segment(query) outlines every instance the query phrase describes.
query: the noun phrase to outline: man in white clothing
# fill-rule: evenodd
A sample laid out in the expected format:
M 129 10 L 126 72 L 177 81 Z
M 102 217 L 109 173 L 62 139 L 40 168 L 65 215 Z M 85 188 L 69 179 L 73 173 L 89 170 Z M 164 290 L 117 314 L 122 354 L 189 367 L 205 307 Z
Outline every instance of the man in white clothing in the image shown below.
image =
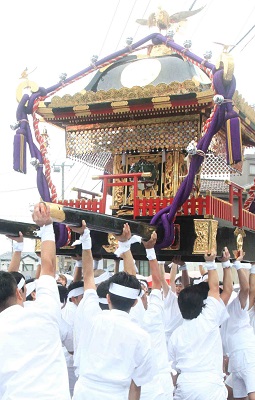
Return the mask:
M 240 286 L 240 290 L 237 297 L 227 306 L 227 308 L 230 318 L 222 324 L 221 331 L 224 347 L 229 357 L 228 371 L 232 374 L 232 380 L 234 399 L 246 399 L 247 394 L 249 399 L 250 400 L 255 400 L 255 338 L 248 311 L 249 303 L 248 296 L 249 294 L 248 271 L 246 267 L 250 268 L 250 265 L 241 262 L 242 258 L 242 253 L 233 264 L 233 267 L 237 270 Z
M 78 341 L 78 345 L 75 357 L 75 366 L 78 358 L 79 377 L 75 386 L 73 400 L 127 400 L 130 392 L 130 399 L 139 399 L 141 385 L 151 380 L 154 374 L 150 340 L 149 335 L 132 321 L 129 316 L 129 311 L 135 304 L 140 291 L 140 283 L 135 277 L 124 272 L 117 273 L 109 279 L 109 292 L 107 296 L 109 310 L 102 311 L 98 304 L 98 298 L 94 281 L 93 266 L 93 260 L 91 250 L 91 241 L 89 232 L 83 220 L 82 230 L 77 230 L 81 234 L 80 239 L 82 243 L 83 255 L 84 297 L 78 307 L 78 312 L 82 311 L 82 317 L 81 330 Z
M 168 347 L 169 359 L 173 361 L 173 367 L 180 374 L 177 379 L 177 386 L 174 398 L 176 400 L 185 400 L 189 399 L 204 400 L 225 400 L 227 397 L 226 389 L 223 380 L 222 362 L 223 358 L 222 344 L 219 329 L 219 325 L 222 315 L 225 311 L 224 303 L 220 300 L 218 275 L 216 269 L 215 258 L 216 254 L 212 251 L 210 255 L 205 255 L 206 264 L 208 272 L 209 291 L 205 306 L 202 297 L 194 285 L 182 290 L 178 298 L 178 302 L 183 319 L 183 323 L 173 333 L 169 340 Z
M 161 279 L 158 262 L 154 248 L 157 238 L 156 232 L 153 232 L 150 239 L 142 242 L 146 250 L 146 255 L 149 261 L 151 275 L 152 277 L 152 290 L 149 297 L 149 301 L 146 309 L 142 315 L 139 324 L 150 336 L 154 355 L 153 356 L 155 367 L 155 373 L 152 380 L 142 386 L 140 400 L 173 400 L 173 384 L 170 372 L 170 366 L 168 362 L 166 340 L 165 340 L 164 317 L 164 305 L 161 292 Z M 124 270 L 135 276 L 136 272 L 133 257 L 129 246 L 125 244 L 120 256 L 123 258 Z M 131 237 L 130 229 L 128 226 L 127 231 Z
M 34 222 L 41 227 L 42 251 L 42 271 L 37 286 L 37 301 L 33 307 L 24 308 L 22 298 L 14 277 L 8 272 L 0 271 L 0 396 L 1 400 L 13 399 L 17 400 L 32 399 L 53 400 L 51 399 L 69 400 L 68 380 L 66 367 L 59 334 L 58 318 L 60 314 L 59 295 L 55 278 L 55 237 L 49 211 L 42 202 L 35 206 L 33 216 Z

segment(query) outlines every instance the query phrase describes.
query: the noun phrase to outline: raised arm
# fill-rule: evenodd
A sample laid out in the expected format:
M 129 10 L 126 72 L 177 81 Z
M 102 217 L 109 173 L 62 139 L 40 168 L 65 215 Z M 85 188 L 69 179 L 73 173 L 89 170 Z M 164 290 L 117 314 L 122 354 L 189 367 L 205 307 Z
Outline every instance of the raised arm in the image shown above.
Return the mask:
M 209 296 L 213 297 L 220 301 L 219 286 L 219 280 L 216 263 L 215 264 L 216 252 L 213 248 L 211 252 L 204 255 L 207 271 L 208 269 L 208 281 L 209 289 L 208 296 Z
M 80 227 L 69 226 L 72 231 L 73 231 L 80 234 L 80 240 L 82 244 L 82 268 L 84 283 L 84 289 L 85 291 L 89 289 L 96 289 L 94 278 L 93 259 L 91 248 L 92 246 L 90 234 L 90 232 L 86 225 L 85 221 L 83 219 L 82 224 L 82 226 Z
M 184 288 L 188 286 L 189 286 L 190 282 L 190 278 L 189 278 L 187 266 L 185 262 L 181 260 L 181 256 L 177 256 L 173 258 L 173 263 L 177 264 L 179 267 L 179 271 L 181 271 L 182 272 L 181 281 Z
M 233 291 L 233 280 L 231 268 L 230 255 L 229 251 L 227 247 L 224 247 L 222 254 L 222 257 L 218 260 L 222 262 L 223 274 L 223 290 L 220 296 L 225 305 L 227 305 Z
M 19 270 L 23 248 L 24 243 L 23 242 L 23 235 L 20 231 L 19 233 L 19 237 L 15 236 L 6 235 L 7 237 L 13 241 L 13 252 L 11 261 L 8 268 L 8 272 L 18 272 Z
M 250 272 L 249 281 L 249 309 L 253 307 L 255 303 L 255 264 L 252 264 Z
M 152 289 L 161 289 L 161 280 L 158 262 L 156 256 L 156 254 L 154 248 L 155 245 L 157 240 L 157 235 L 155 231 L 151 234 L 151 237 L 147 242 L 143 241 L 142 242 L 146 250 L 146 254 L 149 261 L 151 276 L 152 274 Z
M 34 206 L 33 219 L 36 224 L 40 226 L 41 244 L 41 275 L 49 275 L 55 277 L 56 271 L 56 257 L 55 236 L 53 228 L 52 220 L 50 216 L 50 208 L 41 202 Z
M 124 267 L 124 271 L 130 274 L 135 276 L 136 274 L 136 269 L 135 264 L 130 248 L 132 243 L 139 242 L 141 242 L 141 238 L 138 236 L 131 236 L 131 231 L 129 226 L 126 222 L 123 227 L 123 231 L 121 235 L 115 235 L 115 236 L 118 241 L 119 248 L 115 251 L 115 255 L 122 258 L 123 260 Z
M 158 261 L 160 276 L 161 286 L 163 290 L 164 298 L 166 298 L 170 289 L 165 277 L 165 271 L 164 264 L 166 263 Z
M 239 281 L 240 289 L 239 293 L 238 295 L 241 306 L 243 310 L 246 306 L 249 294 L 249 283 L 248 279 L 247 272 L 243 267 L 242 263 L 240 262 L 243 260 L 244 254 L 243 250 L 239 250 L 239 252 L 233 252 L 235 256 L 239 255 L 238 256 L 235 261 L 234 260 L 233 266 L 237 271 Z
M 77 256 L 72 258 L 76 260 L 74 269 L 73 282 L 77 282 L 82 280 L 82 258 L 81 256 Z
M 175 263 L 173 261 L 171 266 L 170 273 L 170 285 L 171 289 L 175 294 L 176 290 L 176 287 L 175 282 L 177 273 L 178 265 Z

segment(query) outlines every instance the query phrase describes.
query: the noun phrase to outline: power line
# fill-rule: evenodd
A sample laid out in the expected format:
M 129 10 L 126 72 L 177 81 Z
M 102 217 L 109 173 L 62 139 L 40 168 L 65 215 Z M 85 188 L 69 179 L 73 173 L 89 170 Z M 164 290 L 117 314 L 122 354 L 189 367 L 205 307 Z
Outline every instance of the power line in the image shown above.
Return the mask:
M 33 190 L 38 188 L 36 187 L 31 187 L 29 188 L 13 189 L 10 190 L 0 191 L 0 193 L 5 193 L 14 192 L 28 190 Z
M 148 10 L 152 0 L 149 0 L 147 4 L 146 8 L 142 16 L 143 19 L 146 14 Z M 134 34 L 133 38 L 135 38 L 137 34 L 140 27 L 139 23 Z
M 134 0 L 134 2 L 130 12 L 126 23 L 124 27 L 121 35 L 116 47 L 115 51 L 117 51 L 119 47 L 119 43 L 120 44 L 123 37 L 123 35 L 126 29 L 131 16 L 133 12 L 135 6 L 137 2 L 137 0 Z
M 236 42 L 240 36 L 243 31 L 243 30 L 246 26 L 251 17 L 255 10 L 255 5 L 252 10 L 249 14 L 248 19 L 247 17 L 244 23 L 236 36 L 236 40 L 233 42 Z
M 120 4 L 120 0 L 119 0 L 114 12 L 113 16 L 111 20 L 103 42 L 100 50 L 98 55 L 100 56 L 105 44 L 109 34 L 111 28 L 116 15 L 118 9 Z
M 254 29 L 255 25 L 253 25 L 252 28 L 250 28 L 246 34 L 233 46 L 229 52 L 229 53 L 241 43 L 250 32 Z
M 255 34 L 245 45 L 242 49 L 241 52 L 248 46 L 255 37 Z

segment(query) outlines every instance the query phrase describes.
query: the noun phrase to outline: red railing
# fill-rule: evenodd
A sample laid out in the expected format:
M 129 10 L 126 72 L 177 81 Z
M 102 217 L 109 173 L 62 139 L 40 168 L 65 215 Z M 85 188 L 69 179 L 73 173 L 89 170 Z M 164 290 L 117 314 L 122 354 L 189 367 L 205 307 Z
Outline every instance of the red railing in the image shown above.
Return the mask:
M 206 195 L 206 214 L 212 215 L 216 217 L 217 218 L 229 221 L 232 223 L 233 221 L 233 204 L 212 196 L 210 195 Z
M 255 230 L 255 214 L 251 213 L 248 211 L 243 209 L 242 212 L 242 214 L 243 226 L 253 230 Z
M 212 196 L 209 192 L 205 197 L 201 196 L 196 198 L 193 197 L 187 200 L 177 212 L 177 215 L 189 216 L 210 215 L 216 218 L 231 222 L 235 226 L 240 228 L 245 227 L 255 231 L 255 214 L 248 212 L 242 208 L 242 198 L 243 188 L 231 182 L 225 181 L 229 186 L 229 202 L 220 199 Z M 164 208 L 172 204 L 174 198 L 138 198 L 138 185 L 140 176 L 149 176 L 145 173 L 136 173 L 132 174 L 102 175 L 93 178 L 96 179 L 102 179 L 104 183 L 103 199 L 87 199 L 65 200 L 59 200 L 58 203 L 71 207 L 79 208 L 95 212 L 106 213 L 106 200 L 108 188 L 116 186 L 133 186 L 134 195 L 133 210 L 133 218 L 151 216 L 151 217 Z M 238 213 L 237 217 L 233 215 L 233 210 L 234 196 L 237 196 L 238 202 Z
M 90 211 L 101 213 L 105 213 L 105 205 L 103 199 L 98 200 L 96 199 L 77 199 L 75 200 L 58 200 L 58 204 L 61 204 L 70 207 L 78 208 Z

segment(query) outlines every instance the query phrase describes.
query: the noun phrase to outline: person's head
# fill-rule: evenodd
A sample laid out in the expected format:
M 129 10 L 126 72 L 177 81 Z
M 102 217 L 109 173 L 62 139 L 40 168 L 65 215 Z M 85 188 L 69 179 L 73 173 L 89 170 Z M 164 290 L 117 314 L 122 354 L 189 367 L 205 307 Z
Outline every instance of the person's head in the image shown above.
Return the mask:
M 84 285 L 83 281 L 79 281 L 75 282 L 72 282 L 68 287 L 68 297 L 69 301 L 74 303 L 77 307 L 78 306 L 83 297 L 84 293 Z
M 123 271 L 113 275 L 109 280 L 109 294 L 107 294 L 107 297 L 110 309 L 116 309 L 124 311 L 128 313 L 133 306 L 137 303 L 137 298 L 141 291 L 141 285 L 138 279 L 134 276 Z
M 35 301 L 36 299 L 36 285 L 35 278 L 31 278 L 26 280 L 26 289 L 27 287 L 26 300 L 29 301 Z
M 208 298 L 209 286 L 208 281 L 204 281 L 196 285 L 194 285 L 194 289 L 198 291 L 201 296 L 202 296 L 203 300 L 206 300 L 207 296 Z M 223 290 L 220 286 L 219 289 L 219 293 L 221 294 Z M 223 284 L 221 281 L 220 283 L 223 285 Z
M 67 285 L 67 279 L 65 275 L 61 274 L 58 275 L 57 283 L 59 283 L 66 287 Z
M 96 269 L 98 270 L 94 270 L 94 280 L 96 287 L 102 282 L 103 282 L 109 279 L 112 274 L 109 273 L 107 269 L 106 271 L 102 269 Z
M 60 284 L 58 284 L 58 290 L 59 294 L 60 302 L 63 308 L 65 305 L 67 300 L 68 292 L 67 288 L 64 286 Z
M 204 301 L 203 297 L 200 293 L 196 288 L 197 285 L 193 286 L 189 286 L 183 289 L 180 293 L 178 297 L 178 303 L 182 316 L 184 319 L 191 320 L 198 317 L 200 314 L 202 310 L 204 305 Z
M 14 277 L 11 273 L 3 271 L 0 271 L 0 312 L 4 311 L 6 309 L 11 306 L 22 303 L 22 298 L 18 288 L 17 287 L 17 283 Z
M 107 278 L 107 280 L 100 283 L 97 287 L 96 291 L 99 298 L 99 305 L 102 310 L 108 310 L 109 308 L 108 302 L 107 299 L 107 295 L 109 292 L 109 281 Z
M 194 286 L 194 290 L 196 290 L 202 297 L 204 301 L 208 296 L 209 289 L 209 285 L 208 282 L 204 281 L 206 282 L 200 282 L 199 284 L 195 285 Z
M 140 296 L 145 310 L 147 310 L 148 306 L 148 285 L 147 281 L 143 279 L 139 279 L 139 281 L 141 285 L 141 292 Z
M 184 288 L 184 287 L 182 283 L 181 277 L 177 277 L 179 278 L 176 278 L 175 282 L 176 290 L 176 294 L 178 297 L 180 293 Z
M 22 301 L 25 302 L 26 300 L 26 296 L 27 292 L 26 283 L 24 275 L 16 271 L 11 271 L 13 272 L 10 272 L 14 277 L 16 281 L 17 285 L 18 288 L 22 297 Z

